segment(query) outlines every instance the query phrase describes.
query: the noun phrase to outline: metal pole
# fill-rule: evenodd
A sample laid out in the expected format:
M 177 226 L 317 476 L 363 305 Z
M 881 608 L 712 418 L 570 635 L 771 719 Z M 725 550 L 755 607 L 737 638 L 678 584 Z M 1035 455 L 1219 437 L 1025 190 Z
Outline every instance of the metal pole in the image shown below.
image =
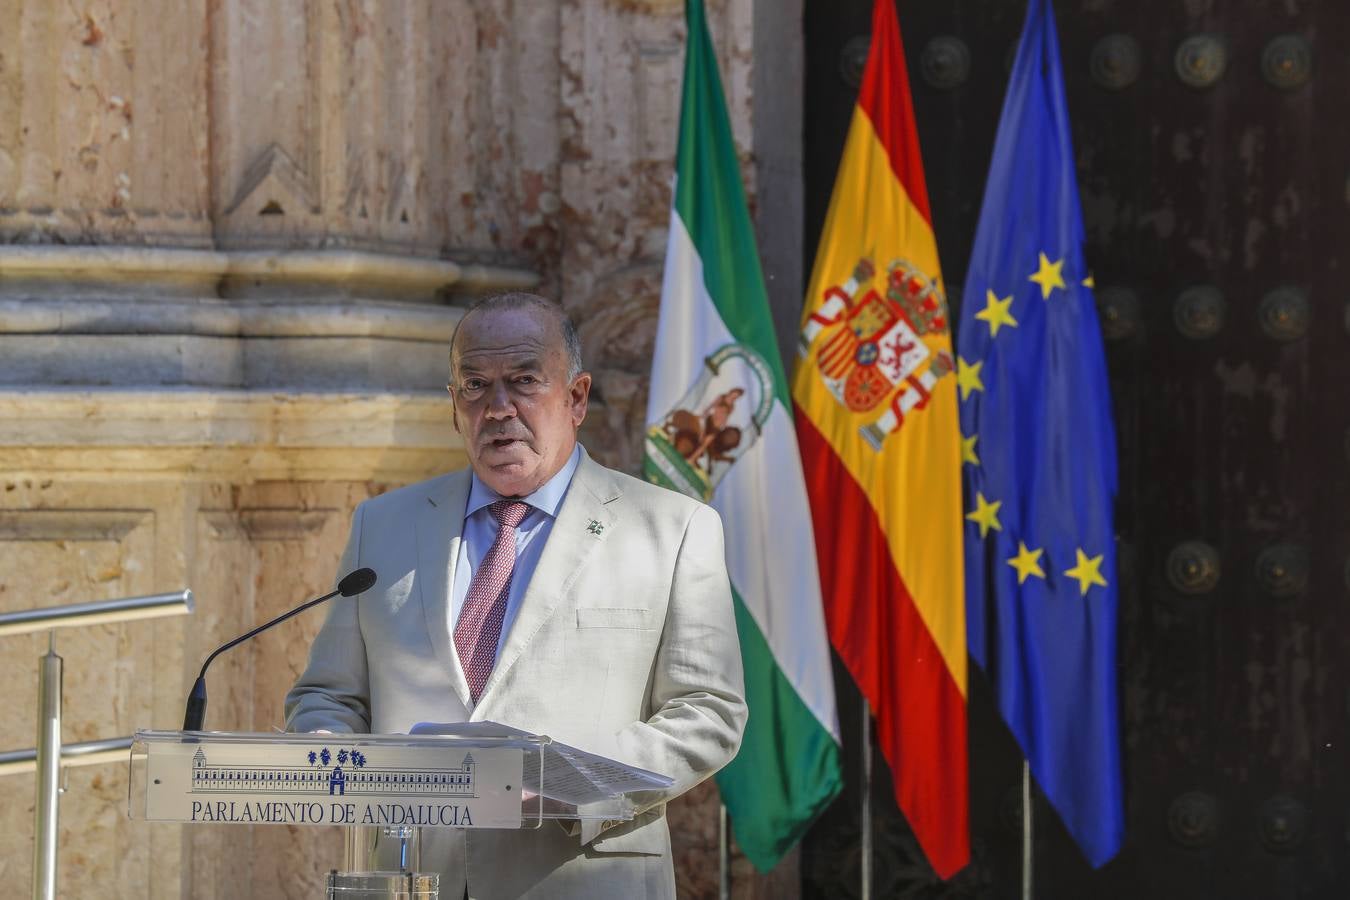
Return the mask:
M 65 627 L 79 627 L 193 613 L 194 599 L 190 589 L 174 593 L 97 601 L 0 613 L 0 636 L 16 635 Z
M 67 769 L 71 767 L 115 763 L 126 764 L 129 751 L 133 744 L 133 737 L 128 736 L 61 745 L 61 767 Z M 35 747 L 21 750 L 0 752 L 0 777 L 37 771 L 37 752 Z
M 869 704 L 865 699 L 862 704 L 862 728 L 861 733 L 863 777 L 860 824 L 861 832 L 861 900 L 871 900 L 872 882 L 872 859 L 873 851 L 871 798 L 872 776 L 871 717 Z
M 719 804 L 719 900 L 730 900 L 731 890 L 730 855 L 728 819 L 727 810 L 724 804 Z
M 59 782 L 61 747 L 62 658 L 54 653 L 54 633 L 49 633 L 49 650 L 39 661 L 38 710 L 36 786 L 33 871 L 33 900 L 55 900 L 56 892 Z
M 1033 839 L 1032 796 L 1029 762 L 1024 759 L 1022 775 L 1022 894 L 1023 900 L 1031 900 L 1033 885 L 1033 855 L 1032 851 Z

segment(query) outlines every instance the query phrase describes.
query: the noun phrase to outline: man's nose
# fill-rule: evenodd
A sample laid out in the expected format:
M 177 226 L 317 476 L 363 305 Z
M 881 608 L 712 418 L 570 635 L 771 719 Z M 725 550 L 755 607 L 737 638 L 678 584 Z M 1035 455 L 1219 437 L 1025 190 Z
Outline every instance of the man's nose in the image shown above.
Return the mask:
M 514 415 L 515 411 L 513 402 L 505 384 L 501 382 L 496 382 L 489 388 L 486 412 L 489 418 L 506 418 Z

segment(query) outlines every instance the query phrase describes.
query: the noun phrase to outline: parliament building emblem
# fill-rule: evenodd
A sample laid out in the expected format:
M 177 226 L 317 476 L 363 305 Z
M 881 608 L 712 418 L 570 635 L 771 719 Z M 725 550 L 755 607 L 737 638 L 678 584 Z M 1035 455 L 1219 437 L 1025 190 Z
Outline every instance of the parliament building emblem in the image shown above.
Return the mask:
M 206 739 L 183 739 L 178 733 L 140 732 L 132 752 L 131 814 L 149 821 L 223 824 L 410 826 L 469 828 L 521 828 L 525 753 L 512 746 L 471 746 L 430 736 L 329 738 L 317 735 L 213 735 Z M 134 799 L 144 791 L 144 806 Z
M 880 449 L 886 437 L 902 425 L 907 415 L 925 407 L 938 380 L 955 370 L 953 356 L 945 350 L 933 351 L 923 337 L 949 333 L 947 304 L 940 286 L 907 260 L 891 262 L 880 290 L 872 285 L 877 271 L 871 259 L 862 258 L 846 282 L 826 289 L 821 306 L 809 316 L 798 341 L 802 358 L 812 357 L 826 387 L 836 399 L 854 413 L 875 415 L 874 419 L 859 430 L 875 451 Z
M 648 425 L 644 468 L 648 479 L 705 502 L 710 501 L 721 479 L 734 463 L 756 443 L 773 408 L 773 374 L 767 361 L 755 350 L 740 343 L 723 346 L 704 359 L 701 372 L 677 404 L 658 422 Z
M 199 748 L 192 758 L 191 793 L 198 794 L 262 793 L 337 796 L 357 795 L 382 796 L 392 795 L 476 798 L 474 758 L 468 752 L 459 766 L 430 769 L 390 766 L 369 766 L 367 757 L 358 749 L 339 748 L 335 754 L 324 747 L 307 753 L 307 764 L 283 765 L 220 765 L 211 763 L 203 749 Z

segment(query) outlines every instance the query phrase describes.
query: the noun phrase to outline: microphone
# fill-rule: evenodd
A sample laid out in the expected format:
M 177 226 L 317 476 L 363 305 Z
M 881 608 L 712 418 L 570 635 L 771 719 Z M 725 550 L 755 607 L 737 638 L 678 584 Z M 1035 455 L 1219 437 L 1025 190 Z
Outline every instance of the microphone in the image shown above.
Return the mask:
M 213 660 L 223 652 L 292 617 L 299 613 L 339 595 L 349 597 L 365 592 L 377 582 L 377 574 L 370 568 L 361 568 L 350 573 L 341 579 L 335 591 L 307 602 L 265 623 L 219 647 L 207 657 L 187 699 L 183 731 L 202 731 L 207 704 L 207 694 L 205 680 L 206 671 Z

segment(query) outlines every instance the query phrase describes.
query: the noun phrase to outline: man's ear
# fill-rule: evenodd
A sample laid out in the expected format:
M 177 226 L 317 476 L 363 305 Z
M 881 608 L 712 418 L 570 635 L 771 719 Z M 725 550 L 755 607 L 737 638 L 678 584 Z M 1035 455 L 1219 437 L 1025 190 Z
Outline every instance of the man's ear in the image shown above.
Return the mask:
M 571 409 L 574 427 L 579 427 L 587 414 L 589 393 L 592 385 L 592 377 L 590 373 L 584 372 L 577 376 L 569 387 L 569 404 Z

